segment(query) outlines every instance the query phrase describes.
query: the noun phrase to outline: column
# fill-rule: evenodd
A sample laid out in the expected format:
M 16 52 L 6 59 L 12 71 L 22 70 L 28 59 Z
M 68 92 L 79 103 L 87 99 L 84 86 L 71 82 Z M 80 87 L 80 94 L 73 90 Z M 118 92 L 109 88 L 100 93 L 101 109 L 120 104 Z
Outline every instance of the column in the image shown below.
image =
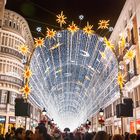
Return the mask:
M 9 119 L 9 107 L 10 109 L 9 104 L 7 104 L 7 108 L 6 113 L 7 111 L 6 116 L 5 129 L 5 133 L 8 132 Z

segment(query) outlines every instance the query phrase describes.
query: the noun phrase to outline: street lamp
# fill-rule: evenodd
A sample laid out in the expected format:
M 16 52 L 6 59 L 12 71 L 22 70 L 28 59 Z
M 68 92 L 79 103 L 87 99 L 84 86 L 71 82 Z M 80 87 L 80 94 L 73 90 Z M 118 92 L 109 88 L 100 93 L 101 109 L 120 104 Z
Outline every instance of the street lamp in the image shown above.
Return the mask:
M 104 113 L 103 109 L 101 108 L 100 107 L 99 113 L 100 117 L 103 117 Z
M 101 107 L 99 111 L 99 116 L 98 121 L 100 125 L 101 123 L 101 129 L 102 131 L 102 127 L 104 124 L 104 118 L 103 120 L 104 112 L 104 111 Z
M 43 117 L 44 116 L 46 115 L 46 111 L 45 108 L 43 108 L 42 113 Z
M 89 124 L 89 120 L 87 118 L 86 124 Z

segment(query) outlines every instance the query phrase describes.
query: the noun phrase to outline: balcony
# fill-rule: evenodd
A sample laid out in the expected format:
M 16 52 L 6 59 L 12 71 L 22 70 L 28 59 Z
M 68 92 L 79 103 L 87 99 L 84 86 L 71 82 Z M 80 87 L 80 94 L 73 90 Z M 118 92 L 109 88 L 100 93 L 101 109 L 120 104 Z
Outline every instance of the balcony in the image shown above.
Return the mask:
M 17 57 L 21 59 L 23 58 L 22 54 L 20 53 L 16 50 L 10 48 L 4 47 L 1 46 L 0 49 L 0 53 L 3 53 L 13 55 L 15 57 Z
M 6 75 L 0 75 L 0 81 L 7 82 L 15 84 L 19 86 L 22 86 L 23 82 L 23 81 L 15 77 L 10 76 Z

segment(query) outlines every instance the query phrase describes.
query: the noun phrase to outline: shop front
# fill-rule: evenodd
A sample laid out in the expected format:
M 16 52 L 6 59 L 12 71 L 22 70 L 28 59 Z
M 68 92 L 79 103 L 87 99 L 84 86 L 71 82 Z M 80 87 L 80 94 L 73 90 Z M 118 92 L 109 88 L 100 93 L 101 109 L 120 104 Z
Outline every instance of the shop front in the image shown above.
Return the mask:
M 4 134 L 5 133 L 4 130 L 5 132 L 5 127 L 6 117 L 4 116 L 0 116 L 0 134 Z
M 135 128 L 136 128 L 136 130 L 140 130 L 140 119 L 137 119 L 136 122 L 135 121 L 130 121 L 130 133 L 135 133 Z M 136 123 L 136 124 L 135 124 Z M 135 126 L 136 125 L 136 126 Z
M 13 116 L 9 116 L 9 121 L 8 130 L 11 130 L 12 127 L 16 127 L 15 123 L 16 125 L 16 117 Z
M 115 118 L 114 123 L 114 134 L 121 134 L 121 130 L 122 132 L 121 127 L 121 120 L 117 118 Z

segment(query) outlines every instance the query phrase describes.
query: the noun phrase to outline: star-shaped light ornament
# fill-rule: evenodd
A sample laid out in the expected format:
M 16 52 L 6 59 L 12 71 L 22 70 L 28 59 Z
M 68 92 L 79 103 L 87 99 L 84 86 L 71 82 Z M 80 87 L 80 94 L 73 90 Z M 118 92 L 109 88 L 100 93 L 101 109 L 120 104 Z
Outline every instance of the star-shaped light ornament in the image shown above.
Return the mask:
M 79 29 L 72 20 L 72 24 L 68 26 L 67 30 L 68 29 L 71 33 L 77 32 Z
M 27 97 L 31 91 L 31 89 L 28 84 L 27 82 L 21 90 L 25 95 Z
M 95 32 L 94 31 L 93 29 L 92 31 L 93 25 L 89 25 L 89 22 L 87 22 L 87 24 L 83 29 L 83 30 L 86 34 L 91 35 Z
M 135 54 L 134 50 L 128 50 L 125 55 L 125 58 L 129 60 L 133 60 L 135 56 Z
M 126 43 L 125 37 L 123 36 L 121 36 L 119 47 L 119 48 L 123 49 L 125 47 Z
M 102 58 L 105 59 L 106 59 L 106 55 L 105 52 L 100 52 Z
M 40 38 L 34 38 L 35 40 L 35 47 L 37 48 L 38 47 L 42 47 L 44 44 L 44 38 L 38 37 Z
M 46 35 L 46 37 L 50 39 L 55 37 L 56 33 L 56 31 L 52 29 L 47 28 Z
M 28 53 L 29 50 L 27 46 L 25 45 L 20 45 L 18 48 L 20 52 L 24 55 Z
M 24 72 L 24 78 L 29 79 L 32 75 L 32 73 L 29 67 L 28 66 Z
M 63 24 L 66 24 L 66 21 L 64 21 L 68 18 L 64 16 L 66 15 L 63 14 L 63 11 L 61 11 L 61 13 L 55 16 L 58 18 L 56 20 L 58 24 L 59 22 L 60 26 L 61 28 Z
M 124 77 L 120 71 L 118 74 L 118 79 L 117 77 L 118 84 L 122 90 L 125 80 L 124 79 Z
M 99 20 L 98 26 L 99 25 L 98 29 L 108 29 L 109 23 L 110 20 Z
M 106 46 L 107 47 L 113 51 L 114 49 L 114 45 L 109 41 L 108 41 L 106 37 L 104 37 L 104 41 Z

